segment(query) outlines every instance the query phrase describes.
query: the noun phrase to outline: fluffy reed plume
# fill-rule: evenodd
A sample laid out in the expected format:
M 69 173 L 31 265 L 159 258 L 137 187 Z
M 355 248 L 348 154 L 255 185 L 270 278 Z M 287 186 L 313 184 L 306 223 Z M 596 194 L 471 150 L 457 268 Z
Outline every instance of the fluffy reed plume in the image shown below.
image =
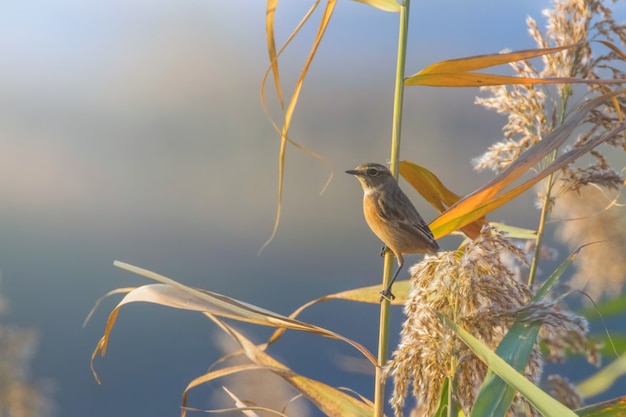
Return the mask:
M 584 249 L 576 264 L 576 271 L 571 280 L 571 287 L 576 288 L 583 288 L 594 300 L 604 293 L 609 294 L 619 294 L 623 286 L 626 273 L 626 221 L 623 208 L 611 204 L 616 196 L 614 191 L 609 193 L 596 186 L 584 186 L 575 192 L 571 191 L 565 192 L 557 198 L 553 213 L 553 217 L 559 220 L 556 237 L 573 249 L 581 242 L 595 242 Z
M 52 400 L 52 386 L 48 381 L 36 380 L 30 375 L 31 363 L 35 354 L 38 341 L 38 335 L 34 330 L 21 328 L 0 323 L 0 416 L 10 416 L 37 417 L 52 416 L 54 412 L 54 404 Z M 0 313 L 4 311 L 6 307 L 5 301 L 0 293 Z
M 492 145 L 485 154 L 474 160 L 476 170 L 489 169 L 498 172 L 505 168 L 526 150 L 555 128 L 563 119 L 573 92 L 572 85 L 560 84 L 553 92 L 549 87 L 528 85 L 500 86 L 482 88 L 489 96 L 476 98 L 475 103 L 507 115 L 507 124 L 503 127 L 504 141 Z M 626 26 L 617 24 L 612 17 L 611 10 L 599 0 L 554 0 L 554 9 L 543 11 L 548 21 L 545 34 L 539 29 L 535 20 L 527 18 L 529 33 L 539 47 L 550 47 L 576 44 L 586 40 L 601 40 L 626 42 Z M 539 71 L 529 61 L 510 64 L 516 74 L 527 77 L 578 77 L 592 79 L 605 78 L 626 79 L 618 65 L 623 63 L 623 59 L 613 51 L 594 56 L 592 47 L 600 44 L 583 44 L 579 47 L 542 57 L 543 70 Z M 612 188 L 623 186 L 622 175 L 609 165 L 601 152 L 592 152 L 595 161 L 586 168 L 568 168 L 562 178 L 573 190 L 584 184 L 593 183 Z M 591 112 L 584 122 L 587 128 L 573 146 L 578 147 L 617 124 L 618 119 L 614 108 L 608 105 Z M 589 97 L 596 96 L 621 87 L 618 83 L 613 85 L 590 85 L 587 92 Z M 607 143 L 622 150 L 626 149 L 626 142 L 623 136 L 616 136 Z M 623 111 L 626 98 L 619 94 L 618 101 Z
M 545 388 L 548 393 L 570 409 L 577 409 L 583 406 L 582 398 L 574 386 L 570 383 L 568 379 L 557 375 L 551 375 L 546 379 Z
M 411 269 L 411 291 L 404 309 L 407 318 L 402 327 L 401 340 L 385 372 L 394 379 L 394 390 L 391 402 L 396 416 L 400 417 L 410 385 L 423 415 L 432 415 L 436 408 L 444 380 L 449 377 L 455 379 L 454 397 L 467 416 L 488 369 L 455 334 L 441 322 L 436 313 L 447 315 L 494 350 L 515 320 L 523 316 L 527 322 L 539 322 L 543 325 L 538 342 L 545 341 L 554 349 L 552 353 L 556 358 L 568 351 L 586 351 L 588 347 L 586 336 L 587 324 L 584 319 L 573 314 L 563 306 L 553 301 L 529 304 L 532 294 L 526 285 L 517 281 L 516 276 L 506 265 L 502 255 L 514 256 L 523 263 L 525 255 L 498 232 L 486 226 L 477 240 L 469 244 L 462 253 L 451 251 L 426 259 Z M 536 384 L 541 377 L 543 362 L 537 343 L 524 374 Z M 513 410 L 525 410 L 534 413 L 519 397 L 513 405 Z
M 620 206 L 611 204 L 611 198 L 602 198 L 602 194 L 618 195 L 624 185 L 624 179 L 620 171 L 623 167 L 613 168 L 607 160 L 608 155 L 626 150 L 626 135 L 613 136 L 605 145 L 595 149 L 585 161 L 586 166 L 578 165 L 569 166 L 549 181 L 545 187 L 546 193 L 539 196 L 539 202 L 549 213 L 555 203 L 559 207 L 553 218 L 578 220 L 560 222 L 557 227 L 557 237 L 571 249 L 590 242 L 601 241 L 606 243 L 589 247 L 582 255 L 573 284 L 578 288 L 587 288 L 594 297 L 602 294 L 617 294 L 626 281 L 626 257 L 624 250 L 626 246 L 626 224 L 623 220 L 625 212 Z M 557 126 L 566 115 L 573 97 L 585 92 L 588 99 L 623 87 L 619 84 L 591 85 L 574 90 L 571 85 L 563 84 L 555 88 L 522 85 L 483 88 L 488 97 L 477 98 L 476 103 L 508 116 L 508 122 L 503 128 L 504 140 L 491 146 L 486 153 L 474 161 L 476 170 L 489 169 L 500 171 Z M 599 0 L 554 0 L 552 10 L 543 11 L 548 23 L 544 34 L 531 17 L 527 19 L 530 34 L 540 48 L 575 44 L 587 40 L 602 40 L 623 45 L 626 41 L 626 25 L 616 24 L 609 7 Z M 624 68 L 624 58 L 598 43 L 587 44 L 542 58 L 543 69 L 537 70 L 529 61 L 512 65 L 513 70 L 521 76 L 602 78 L 626 81 L 626 75 L 620 68 Z M 613 102 L 591 111 L 581 125 L 580 133 L 570 146 L 579 147 L 617 126 L 619 121 Z M 625 94 L 616 96 L 618 104 L 624 113 L 626 101 Z

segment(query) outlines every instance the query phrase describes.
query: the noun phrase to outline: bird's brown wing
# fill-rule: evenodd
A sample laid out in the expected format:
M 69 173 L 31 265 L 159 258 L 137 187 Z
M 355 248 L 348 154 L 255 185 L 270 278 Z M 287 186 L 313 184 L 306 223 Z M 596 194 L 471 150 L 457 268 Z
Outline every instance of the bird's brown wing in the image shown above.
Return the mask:
M 398 188 L 398 193 L 394 193 L 393 198 L 389 198 L 389 195 L 380 197 L 375 199 L 376 208 L 379 215 L 383 220 L 394 224 L 399 228 L 409 234 L 414 236 L 424 242 L 424 243 L 432 253 L 436 253 L 440 249 L 431 231 L 426 223 L 405 194 Z

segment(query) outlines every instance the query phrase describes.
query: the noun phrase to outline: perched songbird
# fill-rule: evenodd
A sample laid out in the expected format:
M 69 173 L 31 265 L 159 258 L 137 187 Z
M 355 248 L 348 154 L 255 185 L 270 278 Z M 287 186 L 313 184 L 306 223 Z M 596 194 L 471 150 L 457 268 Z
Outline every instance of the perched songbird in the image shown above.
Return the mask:
M 398 268 L 387 288 L 381 292 L 382 298 L 395 299 L 390 289 L 404 263 L 403 254 L 436 254 L 440 249 L 431 231 L 408 198 L 399 187 L 397 182 L 388 168 L 383 165 L 375 163 L 367 163 L 345 172 L 356 176 L 362 186 L 364 193 L 363 208 L 366 221 L 370 228 L 379 239 L 383 241 L 387 249 L 392 251 L 398 261 Z

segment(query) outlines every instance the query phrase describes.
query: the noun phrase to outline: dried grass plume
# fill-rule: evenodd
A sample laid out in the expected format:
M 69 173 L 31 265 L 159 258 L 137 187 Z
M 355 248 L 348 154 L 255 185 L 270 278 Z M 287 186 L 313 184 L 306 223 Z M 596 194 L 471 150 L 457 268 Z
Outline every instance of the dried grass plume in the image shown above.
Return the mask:
M 559 360 L 568 352 L 585 352 L 590 358 L 597 352 L 586 336 L 587 324 L 585 319 L 574 314 L 564 305 L 549 298 L 541 302 L 530 302 L 533 294 L 526 284 L 517 281 L 518 275 L 511 271 L 509 256 L 515 256 L 519 262 L 525 262 L 525 254 L 495 229 L 486 226 L 477 240 L 469 244 L 461 251 L 450 251 L 426 259 L 412 268 L 410 295 L 404 309 L 406 319 L 402 327 L 400 342 L 385 372 L 394 379 L 394 391 L 390 401 L 396 416 L 401 416 L 410 385 L 422 415 L 431 415 L 435 412 L 444 381 L 449 378 L 455 382 L 454 399 L 468 416 L 487 371 L 486 365 L 448 328 L 439 319 L 436 312 L 446 315 L 494 350 L 517 318 L 523 317 L 523 321 L 543 324 L 538 339 L 525 371 L 526 377 L 534 383 L 539 383 L 544 363 L 539 347 L 541 341 L 549 347 L 549 359 Z M 534 410 L 519 396 L 513 403 L 511 412 L 523 410 L 533 416 Z

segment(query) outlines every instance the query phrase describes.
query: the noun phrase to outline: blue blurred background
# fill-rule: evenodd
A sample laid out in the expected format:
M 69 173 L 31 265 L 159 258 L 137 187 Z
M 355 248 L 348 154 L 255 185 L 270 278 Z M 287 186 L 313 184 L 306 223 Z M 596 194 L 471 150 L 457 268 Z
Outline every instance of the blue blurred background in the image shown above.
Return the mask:
M 37 329 L 41 339 L 31 369 L 33 379 L 51 382 L 58 416 L 178 416 L 182 391 L 188 382 L 205 371 L 222 353 L 217 350 L 218 330 L 201 315 L 144 304 L 123 308 L 106 357 L 94 362 L 103 384 L 96 384 L 89 368 L 90 356 L 103 331 L 106 318 L 118 299 L 107 300 L 84 330 L 81 324 L 97 298 L 113 288 L 140 285 L 148 281 L 113 267 L 115 259 L 153 270 L 189 285 L 209 289 L 286 314 L 307 301 L 329 293 L 377 283 L 381 274 L 380 245 L 362 220 L 360 186 L 342 171 L 367 161 L 385 162 L 388 157 L 398 17 L 355 2 L 340 2 L 306 82 L 290 136 L 331 160 L 336 175 L 325 194 L 318 195 L 329 173 L 322 163 L 290 147 L 288 151 L 282 221 L 276 238 L 259 257 L 256 253 L 271 233 L 276 208 L 278 138 L 264 114 L 259 96 L 260 82 L 268 63 L 265 40 L 265 3 L 252 1 L 164 0 L 21 1 L 7 0 L 0 3 L 0 244 L 1 292 L 10 305 L 1 322 Z M 402 157 L 431 168 L 452 190 L 464 195 L 492 176 L 473 172 L 470 160 L 500 138 L 504 118 L 473 105 L 477 90 L 414 88 L 407 90 Z M 534 47 L 523 22 L 528 14 L 542 23 L 541 9 L 551 6 L 547 0 L 477 1 L 413 1 L 407 72 L 411 74 L 436 61 L 455 57 Z M 357 352 L 337 342 L 291 332 L 270 351 L 297 371 L 337 386 L 348 386 L 372 398 L 372 375 L 338 371 L 338 361 Z M 355 338 L 375 352 L 378 323 L 378 306 L 329 302 L 307 311 L 301 318 Z M 313 22 L 282 56 L 282 76 L 289 94 L 317 29 Z M 537 226 L 530 193 L 492 217 L 524 227 Z M 284 40 L 308 7 L 308 2 L 280 2 L 276 19 L 278 41 Z M 196 389 L 190 398 L 192 406 L 212 408 L 220 382 Z M 436 212 L 409 190 L 410 196 L 428 221 Z M 263 341 L 271 331 L 241 325 L 254 340 Z M 281 116 L 271 87 L 267 92 L 273 117 Z M 400 330 L 401 308 L 394 309 L 392 332 Z M 443 239 L 443 248 L 454 248 L 459 240 Z M 624 15 L 624 4 L 617 5 L 617 16 Z

